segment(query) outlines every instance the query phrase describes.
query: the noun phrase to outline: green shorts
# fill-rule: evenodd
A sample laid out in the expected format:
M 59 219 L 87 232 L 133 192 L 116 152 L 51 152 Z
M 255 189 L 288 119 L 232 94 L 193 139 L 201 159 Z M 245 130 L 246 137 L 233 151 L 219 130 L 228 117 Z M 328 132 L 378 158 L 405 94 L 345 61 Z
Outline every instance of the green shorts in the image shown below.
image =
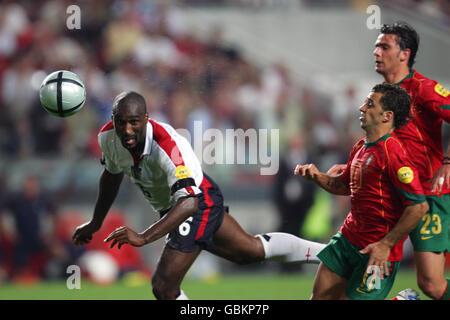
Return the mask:
M 345 293 L 348 298 L 354 300 L 384 300 L 387 296 L 393 285 L 400 263 L 399 261 L 388 261 L 388 265 L 390 274 L 382 279 L 375 275 L 375 272 L 371 274 L 366 273 L 370 256 L 369 254 L 362 254 L 358 252 L 362 249 L 354 245 L 339 232 L 333 236 L 327 246 L 319 252 L 318 257 L 327 267 L 340 276 L 348 279 Z
M 440 197 L 438 196 L 426 196 L 430 209 L 424 216 L 415 229 L 409 235 L 415 251 L 421 251 L 440 252 L 449 251 L 450 247 L 449 231 L 450 211 L 450 194 L 445 194 Z

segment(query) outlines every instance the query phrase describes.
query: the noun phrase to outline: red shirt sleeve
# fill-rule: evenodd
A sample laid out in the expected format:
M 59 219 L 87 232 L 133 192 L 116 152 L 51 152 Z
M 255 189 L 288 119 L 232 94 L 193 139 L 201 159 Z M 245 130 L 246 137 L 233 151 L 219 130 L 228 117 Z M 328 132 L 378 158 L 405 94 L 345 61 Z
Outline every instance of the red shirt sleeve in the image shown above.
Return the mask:
M 411 160 L 410 160 L 406 151 L 403 147 L 399 140 L 391 136 L 386 142 L 387 168 L 387 173 L 391 182 L 395 188 L 401 195 L 403 204 L 407 206 L 421 203 L 426 201 L 417 170 Z
M 417 97 L 419 104 L 423 105 L 426 109 L 445 121 L 450 123 L 450 92 L 444 88 L 444 87 L 434 80 L 428 80 L 424 81 L 422 86 L 420 92 Z

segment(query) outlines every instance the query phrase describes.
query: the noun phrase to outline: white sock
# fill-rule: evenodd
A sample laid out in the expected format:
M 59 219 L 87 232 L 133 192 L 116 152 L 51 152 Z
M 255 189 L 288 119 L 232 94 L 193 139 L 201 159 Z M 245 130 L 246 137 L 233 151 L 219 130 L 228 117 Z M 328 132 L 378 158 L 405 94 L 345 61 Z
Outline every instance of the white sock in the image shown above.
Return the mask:
M 177 300 L 189 300 L 189 298 L 185 295 L 184 291 L 180 289 L 180 293 L 176 299 Z
M 317 257 L 318 252 L 323 249 L 326 245 L 321 243 L 306 240 L 287 233 L 276 232 L 259 235 L 257 235 L 262 241 L 265 252 L 265 258 L 268 260 L 284 262 L 298 262 L 316 264 L 320 263 L 320 261 Z

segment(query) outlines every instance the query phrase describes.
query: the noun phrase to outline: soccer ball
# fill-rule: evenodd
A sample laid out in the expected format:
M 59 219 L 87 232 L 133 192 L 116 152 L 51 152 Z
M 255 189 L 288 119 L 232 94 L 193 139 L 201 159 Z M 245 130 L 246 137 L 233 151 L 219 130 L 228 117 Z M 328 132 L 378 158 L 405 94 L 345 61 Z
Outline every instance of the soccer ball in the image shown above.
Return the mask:
M 86 99 L 86 92 L 84 84 L 76 74 L 72 72 L 64 70 L 60 70 L 49 74 L 43 81 L 40 88 L 40 99 L 42 107 L 49 113 L 58 117 L 68 117 L 78 112 L 83 106 Z

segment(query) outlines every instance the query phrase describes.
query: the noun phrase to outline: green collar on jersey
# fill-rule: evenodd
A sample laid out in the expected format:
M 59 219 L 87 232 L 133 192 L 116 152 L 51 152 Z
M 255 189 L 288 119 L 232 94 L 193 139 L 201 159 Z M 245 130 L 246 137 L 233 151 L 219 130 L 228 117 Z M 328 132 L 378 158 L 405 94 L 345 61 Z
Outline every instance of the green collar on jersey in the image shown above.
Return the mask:
M 394 85 L 400 86 L 405 80 L 413 77 L 415 70 L 411 69 L 410 68 L 410 73 L 404 78 L 399 82 Z
M 391 138 L 391 134 L 389 133 L 385 135 L 380 138 L 374 142 L 369 142 L 365 141 L 364 146 L 367 148 L 373 147 L 374 146 L 379 142 L 382 140 L 387 140 L 390 136 Z

